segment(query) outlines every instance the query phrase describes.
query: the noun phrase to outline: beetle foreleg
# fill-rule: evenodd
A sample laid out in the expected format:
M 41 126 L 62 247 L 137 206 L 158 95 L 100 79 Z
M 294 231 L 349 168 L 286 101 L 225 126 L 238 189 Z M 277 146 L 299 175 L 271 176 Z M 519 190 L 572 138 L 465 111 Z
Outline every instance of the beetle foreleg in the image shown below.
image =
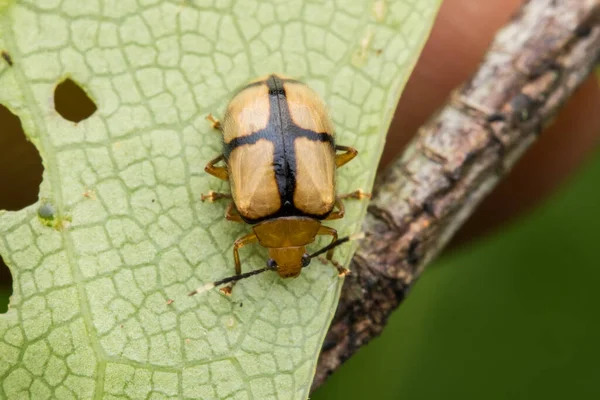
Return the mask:
M 336 165 L 338 168 L 344 165 L 353 159 L 358 154 L 357 150 L 351 147 L 343 146 L 336 145 L 335 148 L 336 152 L 339 151 L 345 151 L 345 153 L 340 154 L 336 154 L 335 159 Z
M 226 167 L 220 167 L 214 166 L 225 158 L 222 154 L 210 161 L 208 163 L 205 167 L 205 171 L 210 174 L 220 179 L 225 180 L 229 179 L 228 175 L 228 171 Z
M 241 275 L 241 264 L 239 256 L 239 249 L 249 244 L 253 243 L 258 242 L 258 238 L 254 233 L 250 233 L 238 239 L 234 243 L 233 252 L 234 256 L 235 270 L 236 275 Z M 221 288 L 220 291 L 229 296 L 235 283 L 234 281 L 231 285 Z
M 338 235 L 336 230 L 332 228 L 325 226 L 321 226 L 318 231 L 316 235 L 329 235 L 333 237 L 332 242 L 332 243 L 336 241 L 338 239 Z M 327 260 L 331 260 L 333 256 L 333 250 L 335 249 L 332 249 L 327 252 Z
M 337 270 L 340 277 L 347 275 L 349 272 L 349 270 L 345 268 L 340 264 L 334 260 L 333 261 L 333 256 L 334 248 L 331 248 L 326 255 L 326 260 L 332 264 Z M 329 235 L 333 237 L 331 244 L 339 238 L 336 230 L 332 228 L 325 226 L 321 226 L 318 231 L 316 235 Z

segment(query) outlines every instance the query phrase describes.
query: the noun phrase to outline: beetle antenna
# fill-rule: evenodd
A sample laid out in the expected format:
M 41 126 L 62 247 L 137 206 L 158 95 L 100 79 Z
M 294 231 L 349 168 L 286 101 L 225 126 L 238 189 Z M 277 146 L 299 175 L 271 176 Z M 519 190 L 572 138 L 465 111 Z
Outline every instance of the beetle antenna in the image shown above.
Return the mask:
M 208 283 L 196 289 L 188 294 L 189 296 L 193 296 L 193 295 L 202 293 L 212 289 L 217 286 L 228 283 L 232 282 L 236 282 L 243 279 L 271 270 L 276 270 L 271 267 L 266 267 L 264 268 L 252 271 L 238 275 L 234 275 L 211 283 Z
M 278 269 L 271 267 L 266 267 L 238 275 L 234 275 L 211 283 L 208 283 L 190 292 L 188 295 L 191 296 L 208 291 L 214 288 L 214 287 L 248 278 L 252 276 L 260 274 L 264 272 Z M 344 237 L 337 240 L 308 256 L 311 258 L 316 257 L 328 251 L 333 248 L 340 246 L 340 245 L 349 241 L 361 239 L 365 237 L 365 233 L 361 232 L 357 234 Z
M 336 247 L 340 246 L 340 245 L 349 241 L 363 239 L 365 236 L 364 232 L 359 232 L 359 233 L 341 238 L 333 242 L 317 251 L 312 254 L 309 255 L 310 259 L 318 256 Z

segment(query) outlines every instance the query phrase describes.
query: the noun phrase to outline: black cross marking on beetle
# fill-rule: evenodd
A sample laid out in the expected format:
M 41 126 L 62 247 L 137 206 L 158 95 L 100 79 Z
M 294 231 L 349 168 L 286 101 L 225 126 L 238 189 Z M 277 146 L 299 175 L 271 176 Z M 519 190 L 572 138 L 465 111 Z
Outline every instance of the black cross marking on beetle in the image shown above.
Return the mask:
M 314 131 L 302 128 L 292 121 L 284 87 L 285 82 L 304 84 L 299 81 L 291 79 L 282 79 L 275 75 L 271 75 L 266 81 L 254 82 L 242 88 L 240 92 L 248 88 L 266 84 L 269 90 L 269 119 L 266 127 L 246 136 L 237 137 L 225 144 L 223 154 L 227 161 L 232 151 L 239 146 L 254 144 L 263 138 L 274 144 L 274 157 L 273 161 L 276 180 L 282 206 L 276 214 L 254 220 L 245 220 L 249 223 L 256 223 L 266 219 L 284 216 L 306 216 L 321 219 L 327 215 L 309 215 L 297 209 L 294 205 L 293 197 L 296 185 L 296 176 L 297 172 L 296 157 L 294 142 L 296 138 L 303 137 L 313 141 L 328 142 L 333 150 L 335 145 L 333 136 L 328 132 L 319 133 Z

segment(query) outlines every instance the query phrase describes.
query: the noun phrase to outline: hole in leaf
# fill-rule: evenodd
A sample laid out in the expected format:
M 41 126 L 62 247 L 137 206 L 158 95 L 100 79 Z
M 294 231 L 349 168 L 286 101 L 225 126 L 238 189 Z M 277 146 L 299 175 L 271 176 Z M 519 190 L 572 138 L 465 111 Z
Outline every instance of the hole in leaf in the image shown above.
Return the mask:
M 70 121 L 77 123 L 90 117 L 97 109 L 96 105 L 79 85 L 71 79 L 67 78 L 56 86 L 54 94 L 54 103 L 56 111 L 64 118 Z
M 36 202 L 38 197 L 39 187 L 42 180 L 43 167 L 41 158 L 35 146 L 27 140 L 19 118 L 7 108 L 0 103 L 0 209 L 15 211 L 19 210 Z
M 9 299 L 12 294 L 12 277 L 9 270 L 1 256 L 0 257 L 0 314 L 5 313 L 8 309 Z

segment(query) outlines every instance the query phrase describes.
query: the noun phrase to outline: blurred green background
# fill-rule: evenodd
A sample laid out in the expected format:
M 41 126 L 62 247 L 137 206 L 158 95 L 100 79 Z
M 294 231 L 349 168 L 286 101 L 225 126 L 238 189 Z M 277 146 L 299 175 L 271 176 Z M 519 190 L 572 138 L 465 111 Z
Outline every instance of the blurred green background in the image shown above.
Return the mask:
M 600 216 L 600 152 L 595 154 L 566 185 L 535 211 L 489 236 L 472 242 L 444 256 L 428 269 L 414 287 L 408 298 L 392 316 L 384 333 L 353 357 L 311 396 L 311 400 L 360 399 L 593 399 L 600 398 Z

